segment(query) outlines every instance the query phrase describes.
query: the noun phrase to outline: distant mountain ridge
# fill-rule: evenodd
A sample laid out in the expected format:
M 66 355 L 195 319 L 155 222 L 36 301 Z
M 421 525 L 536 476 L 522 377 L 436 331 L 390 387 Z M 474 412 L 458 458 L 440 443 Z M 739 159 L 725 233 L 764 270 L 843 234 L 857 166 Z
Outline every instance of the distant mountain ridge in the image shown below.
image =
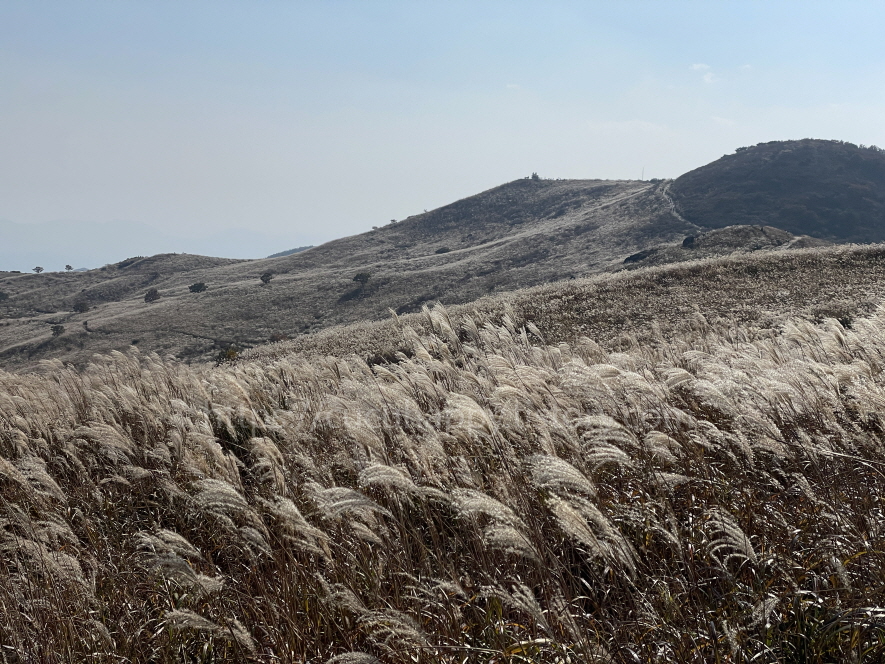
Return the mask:
M 832 141 L 791 141 L 746 148 L 672 181 L 543 180 L 521 179 L 384 227 L 280 257 L 254 260 L 228 260 L 181 254 L 166 254 L 124 261 L 84 273 L 0 274 L 0 363 L 7 367 L 28 367 L 47 357 L 85 363 L 93 353 L 136 346 L 198 362 L 277 339 L 293 338 L 335 326 L 417 311 L 428 303 L 461 304 L 506 291 L 644 266 L 748 252 L 770 252 L 816 243 L 809 238 L 866 241 L 885 236 L 885 221 L 879 218 L 879 167 L 885 160 L 881 151 Z M 147 290 L 156 288 L 156 296 L 144 301 Z

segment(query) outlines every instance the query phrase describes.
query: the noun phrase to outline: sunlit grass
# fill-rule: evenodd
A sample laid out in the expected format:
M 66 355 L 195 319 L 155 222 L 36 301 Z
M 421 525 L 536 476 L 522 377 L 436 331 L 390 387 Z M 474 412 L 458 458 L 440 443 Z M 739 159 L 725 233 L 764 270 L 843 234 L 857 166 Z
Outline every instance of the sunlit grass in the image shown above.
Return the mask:
M 191 367 L 137 353 L 102 356 L 82 372 L 49 362 L 43 374 L 0 374 L 0 638 L 5 661 L 70 661 L 463 662 L 610 662 L 879 661 L 885 654 L 883 522 L 885 406 L 885 313 L 854 320 L 848 329 L 832 318 L 816 325 L 796 318 L 774 331 L 742 324 L 713 325 L 698 313 L 689 336 L 606 351 L 587 337 L 549 345 L 543 320 L 524 326 L 508 313 L 452 314 L 441 307 L 425 311 L 420 325 L 390 324 L 402 353 L 373 366 L 358 358 L 282 356 L 211 368 Z

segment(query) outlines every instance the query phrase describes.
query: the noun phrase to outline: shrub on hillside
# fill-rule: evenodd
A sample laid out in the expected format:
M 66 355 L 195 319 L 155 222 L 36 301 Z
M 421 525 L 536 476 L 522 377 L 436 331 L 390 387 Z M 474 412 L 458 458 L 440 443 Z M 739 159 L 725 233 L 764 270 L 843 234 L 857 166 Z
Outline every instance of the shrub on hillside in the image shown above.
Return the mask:
M 268 271 L 264 273 L 260 276 L 261 282 L 266 285 L 273 279 L 275 275 L 272 271 Z
M 222 350 L 216 355 L 215 362 L 216 366 L 235 362 L 239 355 L 239 351 L 235 346 L 231 346 Z
M 202 282 L 198 282 L 189 286 L 189 291 L 193 293 L 199 293 L 207 290 L 206 284 Z
M 362 284 L 360 285 L 364 285 L 370 280 L 371 274 L 367 272 L 360 272 L 353 277 L 353 281 Z
M 64 333 L 65 329 L 64 325 L 57 324 L 50 327 L 53 337 L 57 337 Z
M 90 307 L 87 302 L 81 301 L 77 301 L 73 306 L 73 311 L 77 313 L 83 313 L 88 312 Z
M 161 296 L 157 288 L 151 287 L 146 293 L 143 300 L 147 303 L 151 303 L 157 301 Z

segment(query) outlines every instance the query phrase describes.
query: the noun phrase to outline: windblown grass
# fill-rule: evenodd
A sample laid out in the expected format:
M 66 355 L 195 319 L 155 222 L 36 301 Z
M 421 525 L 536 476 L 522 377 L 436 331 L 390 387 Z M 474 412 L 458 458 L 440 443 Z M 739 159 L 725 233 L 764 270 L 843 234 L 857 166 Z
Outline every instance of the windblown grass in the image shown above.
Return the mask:
M 732 327 L 748 325 L 774 331 L 793 317 L 818 322 L 831 317 L 850 327 L 852 319 L 870 314 L 885 297 L 885 248 L 881 245 L 843 245 L 832 247 L 786 250 L 776 254 L 763 252 L 704 259 L 573 280 L 561 281 L 482 298 L 467 304 L 445 305 L 454 316 L 465 314 L 487 318 L 508 314 L 518 327 L 534 324 L 543 331 L 545 343 L 572 343 L 586 335 L 610 351 L 696 336 L 700 325 L 705 334 L 711 326 L 724 331 Z M 364 321 L 297 337 L 289 341 L 261 346 L 246 352 L 245 357 L 269 360 L 295 353 L 318 356 L 355 354 L 370 360 L 395 357 L 396 352 L 410 352 L 396 328 L 403 322 L 424 333 L 432 331 L 422 315 L 406 314 L 395 320 Z
M 717 330 L 698 315 L 694 336 L 608 352 L 588 338 L 548 345 L 537 326 L 517 327 L 509 316 L 452 316 L 442 307 L 424 311 L 423 329 L 398 328 L 408 353 L 372 367 L 361 359 L 283 357 L 214 368 L 191 367 L 136 353 L 105 355 L 81 372 L 48 362 L 44 374 L 0 376 L 0 662 L 122 661 L 403 662 L 783 662 L 880 661 L 885 655 L 885 531 L 883 527 L 885 402 L 885 311 L 843 327 L 838 321 L 790 321 L 779 332 L 743 325 Z

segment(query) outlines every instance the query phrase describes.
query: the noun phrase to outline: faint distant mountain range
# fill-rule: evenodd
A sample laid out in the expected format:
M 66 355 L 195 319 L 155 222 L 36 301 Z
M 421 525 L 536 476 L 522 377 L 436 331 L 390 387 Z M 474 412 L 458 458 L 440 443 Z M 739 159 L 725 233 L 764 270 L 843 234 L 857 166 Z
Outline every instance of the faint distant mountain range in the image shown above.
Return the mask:
M 273 235 L 246 229 L 227 229 L 200 237 L 191 237 L 169 233 L 139 222 L 95 222 L 61 221 L 32 224 L 22 224 L 0 219 L 0 270 L 28 271 L 38 265 L 49 271 L 59 271 L 69 264 L 76 268 L 96 268 L 137 255 L 151 255 L 159 253 L 186 253 L 233 258 L 262 258 L 284 246 L 293 244 L 291 236 Z

